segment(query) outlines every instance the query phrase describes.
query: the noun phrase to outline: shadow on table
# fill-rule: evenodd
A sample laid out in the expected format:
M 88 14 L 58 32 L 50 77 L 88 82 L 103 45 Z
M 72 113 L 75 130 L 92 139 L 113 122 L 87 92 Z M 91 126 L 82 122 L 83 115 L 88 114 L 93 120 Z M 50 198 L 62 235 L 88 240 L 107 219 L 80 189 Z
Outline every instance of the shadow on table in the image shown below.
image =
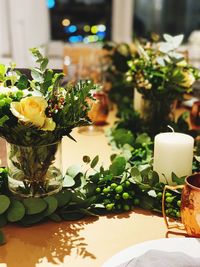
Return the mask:
M 2 262 L 7 263 L 7 267 L 26 266 L 31 267 L 40 266 L 55 266 L 54 264 L 58 265 L 63 263 L 67 264 L 67 257 L 65 260 L 65 256 L 71 256 L 85 258 L 96 259 L 95 255 L 87 250 L 87 244 L 85 241 L 85 237 L 81 236 L 81 231 L 84 230 L 85 226 L 94 222 L 96 219 L 92 217 L 85 220 L 83 219 L 79 221 L 70 221 L 59 223 L 51 223 L 51 222 L 26 228 L 21 228 L 13 226 L 9 226 L 4 229 L 5 234 L 7 238 L 7 245 L 0 247 L 0 263 Z
M 139 208 L 135 208 L 135 209 L 130 211 L 124 212 L 126 211 L 119 213 L 114 213 L 108 214 L 105 216 L 109 219 L 120 219 L 129 218 L 130 216 L 130 214 L 134 213 L 141 214 L 147 216 L 152 216 L 156 215 L 157 216 L 161 216 L 162 218 L 162 214 L 161 214 L 147 210 L 146 210 Z

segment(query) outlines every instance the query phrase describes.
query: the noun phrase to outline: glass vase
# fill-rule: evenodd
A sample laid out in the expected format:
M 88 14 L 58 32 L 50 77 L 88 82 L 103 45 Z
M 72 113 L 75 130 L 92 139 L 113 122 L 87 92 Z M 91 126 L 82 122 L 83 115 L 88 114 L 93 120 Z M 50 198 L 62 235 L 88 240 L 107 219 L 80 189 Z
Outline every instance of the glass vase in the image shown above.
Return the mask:
M 155 98 L 151 99 L 146 98 L 136 90 L 134 92 L 134 109 L 140 114 L 140 118 L 143 120 L 145 133 L 146 132 L 147 132 L 152 136 L 154 136 L 159 133 L 168 129 L 167 126 L 171 124 L 175 119 L 175 111 L 177 103 L 177 101 L 173 99 L 166 99 L 163 97 L 158 98 L 154 97 Z
M 7 143 L 7 154 L 8 176 L 8 182 L 9 190 L 16 195 L 23 197 L 39 197 L 47 195 L 51 195 L 61 190 L 62 186 L 63 179 L 62 170 L 62 159 L 61 142 L 51 144 L 38 146 L 21 146 L 14 144 Z

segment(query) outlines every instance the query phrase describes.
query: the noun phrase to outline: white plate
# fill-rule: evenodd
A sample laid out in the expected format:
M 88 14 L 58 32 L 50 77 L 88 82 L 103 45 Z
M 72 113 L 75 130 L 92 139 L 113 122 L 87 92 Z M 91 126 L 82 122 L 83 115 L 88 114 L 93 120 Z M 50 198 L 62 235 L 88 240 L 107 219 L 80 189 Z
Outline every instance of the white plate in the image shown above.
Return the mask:
M 143 254 L 149 250 L 152 249 L 156 249 L 161 251 L 172 252 L 182 252 L 192 257 L 199 257 L 200 255 L 200 239 L 194 238 L 165 238 L 163 239 L 153 240 L 142 243 L 135 245 L 123 250 L 110 258 L 109 260 L 104 263 L 102 267 L 114 267 L 124 263 L 130 260 Z

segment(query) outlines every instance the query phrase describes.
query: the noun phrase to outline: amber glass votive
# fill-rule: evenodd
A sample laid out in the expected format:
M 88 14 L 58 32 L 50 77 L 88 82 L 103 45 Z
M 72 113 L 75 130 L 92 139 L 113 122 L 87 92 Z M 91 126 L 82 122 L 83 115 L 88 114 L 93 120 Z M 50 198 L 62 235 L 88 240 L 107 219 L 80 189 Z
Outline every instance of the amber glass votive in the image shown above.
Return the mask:
M 90 102 L 91 108 L 91 109 L 88 113 L 88 115 L 94 125 L 105 125 L 108 116 L 109 110 L 108 98 L 106 93 L 102 91 L 97 91 L 99 92 L 94 92 L 93 95 L 94 100 Z

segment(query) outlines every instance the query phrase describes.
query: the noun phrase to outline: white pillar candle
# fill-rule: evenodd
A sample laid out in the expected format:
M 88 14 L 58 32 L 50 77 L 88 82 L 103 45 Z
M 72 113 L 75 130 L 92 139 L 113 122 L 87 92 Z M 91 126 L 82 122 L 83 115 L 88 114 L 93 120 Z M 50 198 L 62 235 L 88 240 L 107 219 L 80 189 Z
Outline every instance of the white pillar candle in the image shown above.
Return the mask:
M 193 151 L 194 143 L 194 139 L 190 136 L 186 134 L 173 132 L 168 133 L 161 133 L 155 136 L 154 143 L 154 151 L 153 170 L 157 172 L 159 176 L 161 182 L 166 182 L 166 179 L 169 184 L 173 184 L 171 176 L 173 171 L 178 177 L 186 176 L 192 174 Z

